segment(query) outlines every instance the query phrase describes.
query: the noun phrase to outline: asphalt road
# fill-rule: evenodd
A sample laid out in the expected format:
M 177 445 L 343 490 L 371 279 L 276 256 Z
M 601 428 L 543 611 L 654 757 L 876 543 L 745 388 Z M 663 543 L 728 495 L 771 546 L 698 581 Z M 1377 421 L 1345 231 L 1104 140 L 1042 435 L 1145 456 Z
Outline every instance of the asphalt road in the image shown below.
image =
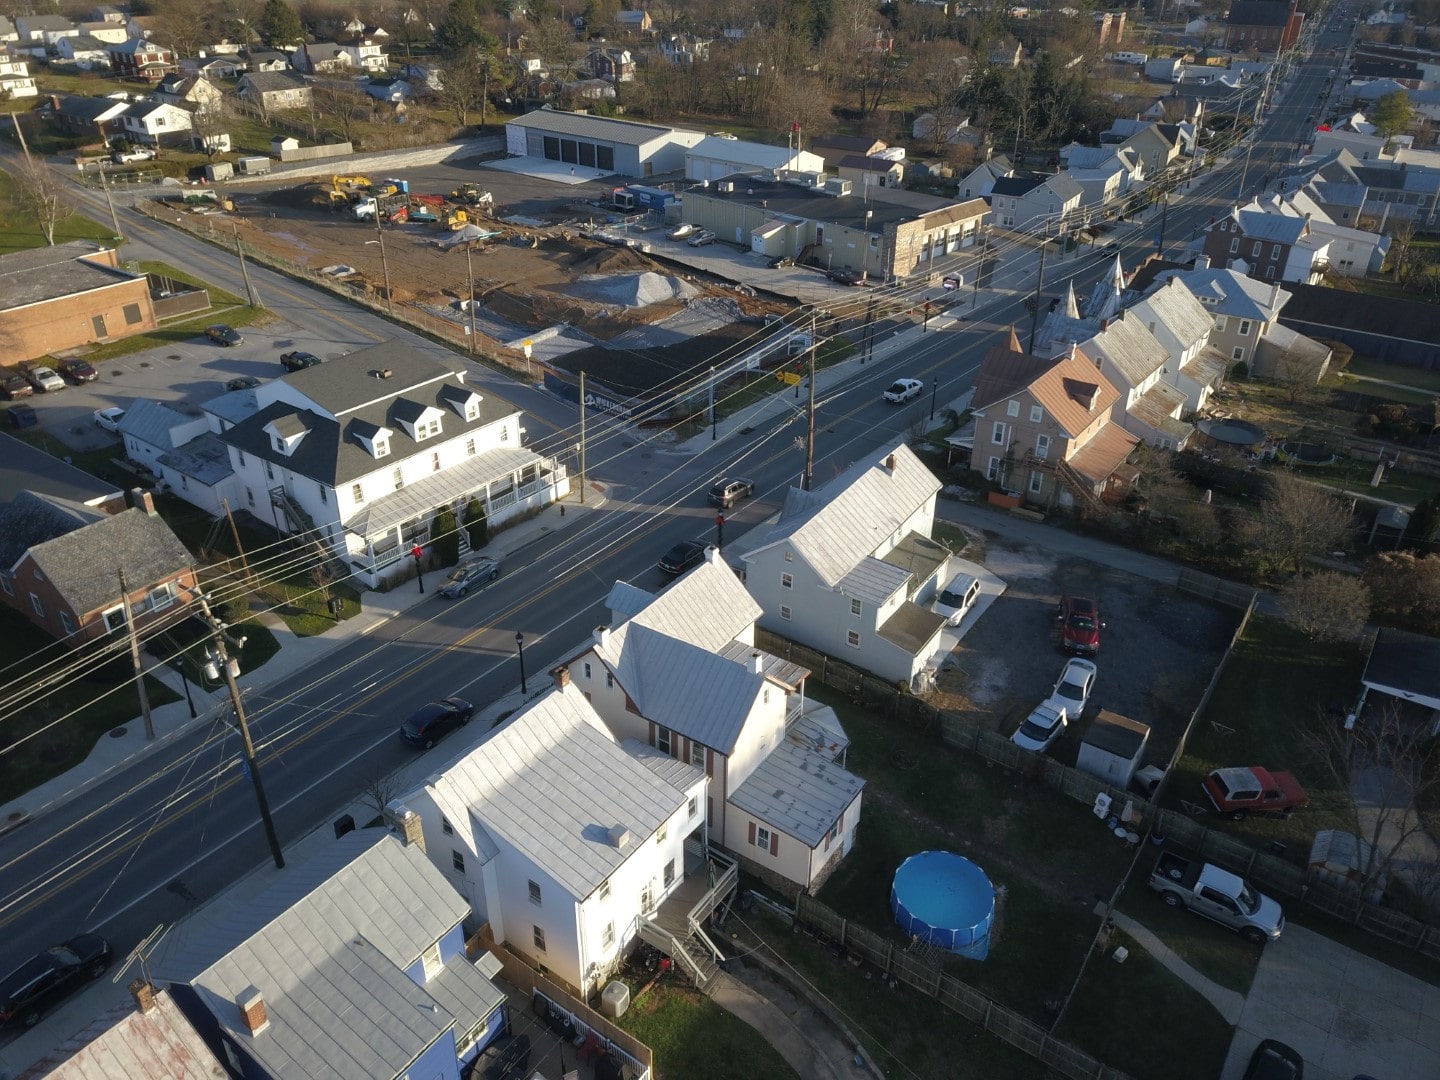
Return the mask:
M 803 466 L 798 417 L 788 415 L 688 457 L 668 451 L 625 431 L 603 435 L 590 448 L 591 474 L 608 481 L 613 501 L 585 527 L 544 540 L 494 586 L 458 602 L 423 606 L 338 649 L 320 669 L 295 675 L 248 700 L 261 763 L 282 844 L 295 838 L 350 801 L 373 774 L 390 771 L 414 753 L 395 736 L 398 723 L 422 701 L 455 692 L 482 704 L 511 691 L 517 679 L 512 635 L 525 633 L 527 668 L 537 678 L 605 620 L 604 597 L 617 578 L 658 589 L 664 582 L 655 558 L 678 539 L 712 537 L 714 511 L 703 503 L 703 490 L 714 476 L 731 471 L 757 478 L 758 497 L 727 515 L 727 538 L 734 538 L 774 511 Z M 190 735 L 103 781 L 49 816 L 0 838 L 0 970 L 8 970 L 40 945 L 91 927 L 110 935 L 122 953 L 158 924 L 172 921 L 268 857 L 234 736 L 224 729 Z M 998 339 L 994 327 L 1028 321 L 1020 296 L 982 293 L 976 322 L 926 335 L 899 355 L 867 363 L 841 388 L 828 390 L 817 417 L 816 484 L 903 429 L 924 400 L 897 411 L 881 403 L 878 390 L 899 374 L 936 382 L 943 402 L 971 386 L 983 351 Z M 439 347 L 346 302 L 255 266 L 251 274 L 265 304 L 286 320 L 355 347 L 393 338 L 428 352 Z M 203 242 L 167 231 L 122 209 L 127 259 L 162 259 L 243 295 L 237 262 Z M 1294 144 L 1325 83 L 1325 60 L 1308 65 L 1266 121 L 1251 162 L 1278 163 Z M 1178 244 L 1233 198 L 1243 167 L 1234 160 L 1197 180 L 1168 213 L 1167 238 Z M 476 370 L 476 380 L 556 429 L 572 423 L 572 409 L 500 375 Z M 1110 260 L 1084 256 L 1050 263 L 1042 293 L 1055 296 L 1070 277 L 1081 295 L 1109 269 Z M 997 282 L 1015 288 L 1034 277 L 1037 253 L 1012 253 Z M 1150 244 L 1154 220 L 1122 243 L 1127 266 Z

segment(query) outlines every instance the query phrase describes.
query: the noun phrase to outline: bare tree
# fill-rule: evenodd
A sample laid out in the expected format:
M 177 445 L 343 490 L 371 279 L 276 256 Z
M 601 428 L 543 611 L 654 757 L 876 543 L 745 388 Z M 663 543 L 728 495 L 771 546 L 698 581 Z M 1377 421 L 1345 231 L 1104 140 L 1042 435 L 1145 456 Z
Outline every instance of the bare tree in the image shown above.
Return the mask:
M 64 200 L 64 186 L 56 173 L 44 164 L 42 160 L 27 155 L 17 166 L 12 175 L 15 183 L 15 199 L 26 216 L 37 223 L 50 246 L 54 246 L 57 227 L 71 215 L 71 210 Z
M 1280 591 L 1280 604 L 1285 620 L 1313 641 L 1342 643 L 1357 641 L 1369 617 L 1369 590 L 1361 580 L 1354 575 L 1330 571 L 1324 571 L 1311 575 L 1292 578 Z
M 1134 459 L 1139 472 L 1136 488 L 1145 501 L 1148 513 L 1152 521 L 1163 521 L 1180 518 L 1183 506 L 1196 502 L 1195 490 L 1176 470 L 1174 452 L 1147 445 L 1138 448 Z
M 1251 553 L 1269 568 L 1280 570 L 1288 568 L 1298 571 L 1305 557 L 1334 550 L 1346 539 L 1351 529 L 1351 512 L 1344 503 L 1325 488 L 1302 480 L 1290 473 L 1281 472 L 1272 475 L 1255 516 L 1245 524 L 1244 538 Z
M 1371 592 L 1372 608 L 1377 616 L 1415 631 L 1431 635 L 1440 634 L 1440 555 L 1433 554 L 1420 556 L 1410 552 L 1385 552 L 1373 559 L 1365 568 L 1364 579 Z
M 1292 346 L 1280 353 L 1271 363 L 1271 376 L 1285 393 L 1289 404 L 1294 405 L 1304 400 L 1310 400 L 1318 396 L 1321 370 L 1320 357 Z
M 436 98 L 441 105 L 451 111 L 458 125 L 468 126 L 470 112 L 481 109 L 483 125 L 488 86 L 490 55 L 477 47 L 469 47 L 443 56 L 435 66 L 439 81 Z
M 152 0 L 150 12 L 157 22 L 155 29 L 157 38 L 182 57 L 197 56 L 217 38 L 215 21 L 206 5 L 194 3 L 190 0 Z
M 359 91 L 348 87 L 315 85 L 312 90 L 313 108 L 319 113 L 325 124 L 342 142 L 353 142 L 360 124 L 372 115 L 372 102 L 367 96 Z
M 1431 869 L 1435 861 L 1435 848 L 1415 807 L 1431 803 L 1440 792 L 1440 741 L 1429 738 L 1427 725 L 1421 718 L 1403 715 L 1392 701 L 1367 709 L 1349 731 L 1333 718 L 1319 718 L 1303 739 L 1308 765 L 1327 774 L 1333 786 L 1352 796 L 1346 803 L 1351 830 L 1359 842 L 1356 872 L 1362 896 L 1381 889 L 1392 870 L 1409 878 L 1412 868 Z
M 368 805 L 374 809 L 377 816 L 383 816 L 387 807 L 401 792 L 401 785 L 398 773 L 385 772 L 377 768 L 367 773 L 362 780 L 361 797 Z

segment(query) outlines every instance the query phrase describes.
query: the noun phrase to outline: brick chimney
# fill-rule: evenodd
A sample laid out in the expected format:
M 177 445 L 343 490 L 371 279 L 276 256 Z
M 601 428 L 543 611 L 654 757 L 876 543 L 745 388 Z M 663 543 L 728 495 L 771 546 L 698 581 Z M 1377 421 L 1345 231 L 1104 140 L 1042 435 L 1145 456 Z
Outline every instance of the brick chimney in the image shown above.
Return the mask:
M 143 510 L 148 516 L 157 516 L 152 493 L 142 488 L 137 487 L 130 490 L 135 508 Z
M 418 814 L 397 800 L 386 805 L 385 816 L 388 823 L 399 833 L 401 841 L 407 846 L 417 846 L 422 853 L 426 851 L 423 830 L 423 824 Z
M 148 1014 L 156 1007 L 155 990 L 152 984 L 143 978 L 137 978 L 129 984 L 127 988 L 141 1014 Z
M 609 627 L 605 625 L 600 625 L 595 628 L 593 632 L 593 637 L 596 644 L 602 648 L 608 647 L 611 632 Z
M 569 668 L 563 665 L 560 665 L 553 669 L 551 673 L 556 689 L 563 690 L 571 684 L 571 674 Z
M 258 1036 L 268 1029 L 270 1023 L 264 999 L 259 989 L 251 985 L 241 992 L 237 999 L 237 1004 L 241 1011 L 243 1020 L 251 1035 Z

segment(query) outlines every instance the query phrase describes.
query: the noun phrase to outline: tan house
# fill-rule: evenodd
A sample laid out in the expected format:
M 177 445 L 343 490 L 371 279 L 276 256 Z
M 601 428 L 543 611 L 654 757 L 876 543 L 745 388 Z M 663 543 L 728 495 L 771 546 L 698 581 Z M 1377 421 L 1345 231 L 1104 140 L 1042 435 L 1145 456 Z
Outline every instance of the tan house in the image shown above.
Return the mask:
M 1013 330 L 1007 344 L 990 349 L 982 363 L 976 383 L 973 467 L 1026 502 L 1050 509 L 1088 503 L 1117 501 L 1127 492 L 1135 471 L 1126 460 L 1140 441 L 1113 420 L 1112 411 L 1121 394 L 1093 361 L 1073 345 L 1059 356 L 1048 359 L 1024 353 Z
M 312 101 L 312 88 L 310 82 L 300 75 L 293 72 L 279 71 L 250 72 L 240 78 L 235 95 L 241 100 L 259 109 L 263 116 L 272 112 L 309 107 Z
M 147 279 L 122 268 L 116 251 L 85 241 L 74 241 L 0 256 L 0 340 L 4 340 L 8 357 L 25 360 L 86 344 L 125 337 L 155 329 L 157 322 Z

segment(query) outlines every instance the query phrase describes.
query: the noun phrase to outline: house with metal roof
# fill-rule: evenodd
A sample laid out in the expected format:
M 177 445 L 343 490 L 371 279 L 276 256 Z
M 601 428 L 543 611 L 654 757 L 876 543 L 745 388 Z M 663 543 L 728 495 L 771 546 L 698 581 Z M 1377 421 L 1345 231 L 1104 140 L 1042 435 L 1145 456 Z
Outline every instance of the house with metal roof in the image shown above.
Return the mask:
M 0 255 L 0 340 L 5 341 L 7 358 L 18 359 L 32 358 L 99 341 L 110 341 L 156 329 L 157 323 L 147 277 L 122 268 L 117 251 L 84 240 L 64 243 Z
M 151 981 L 164 987 L 217 1056 L 243 1077 L 325 1080 L 419 1077 L 459 1080 L 463 1067 L 506 1030 L 505 994 L 491 981 L 499 966 L 487 954 L 476 964 L 467 958 L 463 925 L 471 908 L 426 857 L 422 837 L 404 821 L 403 840 L 383 828 L 348 832 L 253 896 L 241 887 L 176 925 L 149 956 L 146 969 Z
M 703 562 L 657 595 L 619 581 L 610 594 L 611 622 L 594 630 L 593 639 L 564 666 L 617 739 L 642 743 L 665 757 L 690 763 L 710 777 L 705 817 L 712 843 L 720 844 L 746 870 L 787 894 L 817 890 L 851 849 L 860 814 L 862 781 L 842 767 L 848 740 L 832 710 L 805 699 L 804 682 L 809 672 L 754 645 L 754 627 L 763 610 L 712 546 Z
M 1115 421 L 1115 406 L 1122 396 L 1098 364 L 1076 346 L 1050 358 L 1024 353 L 1013 330 L 1008 343 L 989 349 L 978 372 L 974 399 L 976 425 L 971 465 L 1027 503 L 1048 509 L 1090 506 L 1116 501 L 1127 494 L 1137 471 L 1126 461 L 1141 440 Z
M 903 443 L 862 456 L 854 465 L 814 491 L 788 490 L 779 519 L 744 556 L 746 588 L 762 610 L 757 625 L 897 683 L 921 685 L 945 620 L 928 608 L 938 588 L 948 580 L 949 550 L 932 538 L 935 500 L 941 483 Z
M 1363 277 L 1367 274 L 1380 272 L 1389 249 L 1390 238 L 1382 233 L 1355 228 L 1335 222 L 1320 203 L 1317 193 L 1306 186 L 1257 198 L 1252 204 L 1267 212 L 1308 221 L 1312 235 L 1329 242 L 1328 269 L 1343 276 Z
M 1267 213 L 1257 202 L 1241 207 L 1232 207 L 1228 213 L 1204 227 L 1203 253 L 1213 266 L 1232 267 L 1266 282 L 1280 281 L 1316 284 L 1328 264 L 1329 240 L 1313 232 L 1307 219 Z
M 1145 443 L 1163 449 L 1183 449 L 1193 433 L 1193 426 L 1182 419 L 1187 410 L 1185 395 L 1167 380 L 1168 350 L 1139 318 L 1130 317 L 1123 309 L 1114 316 L 1104 321 L 1100 331 L 1077 344 L 1083 354 L 1094 359 L 1099 370 L 1119 393 L 1112 407 L 1112 419 Z
M 1055 175 L 1019 174 L 996 178 L 990 197 L 993 224 L 1002 228 L 1051 236 L 1063 235 L 1071 227 L 1070 216 L 1079 207 L 1084 196 L 1083 188 L 1064 172 Z
M 825 170 L 825 159 L 820 155 L 789 146 L 779 146 L 719 136 L 706 136 L 685 153 L 686 179 L 696 182 L 714 182 L 736 174 L 770 172 L 819 173 Z
M 121 437 L 127 458 L 158 474 L 157 461 L 163 455 L 195 438 L 208 430 L 206 418 L 199 409 L 184 402 L 161 402 L 140 398 L 125 411 L 117 432 Z
M 684 171 L 686 165 L 685 154 L 707 137 L 701 132 L 627 120 L 556 110 L 546 107 L 506 122 L 506 152 L 512 157 L 528 157 L 572 166 L 601 174 L 614 174 L 639 178 Z
M 181 615 L 198 590 L 192 556 L 156 512 L 149 494 L 141 493 L 138 507 L 111 514 L 78 501 L 24 489 L 0 508 L 0 600 L 52 636 L 75 648 L 126 629 L 126 600 L 138 628 L 159 626 Z
M 519 411 L 468 384 L 462 363 L 430 356 L 395 342 L 386 342 L 284 376 L 206 406 L 207 426 L 228 450 L 236 503 L 283 533 L 322 535 L 333 554 L 370 588 L 397 576 L 413 548 L 430 544 L 432 523 L 439 510 L 451 509 L 462 524 L 470 501 L 480 501 L 492 526 L 564 496 L 570 483 L 565 467 L 524 447 Z M 467 534 L 461 529 L 461 551 L 468 549 Z M 177 484 L 174 493 L 188 499 L 187 490 Z
M 708 908 L 694 916 L 701 921 L 727 896 L 708 885 L 709 853 L 704 807 L 709 780 L 701 769 L 638 744 L 624 746 L 605 725 L 581 688 L 570 681 L 567 667 L 554 671 L 555 685 L 398 800 L 405 810 L 417 816 L 431 863 L 467 902 L 478 924 L 487 924 L 495 941 L 585 995 L 602 986 L 666 902 L 688 885 L 683 898 L 707 897 Z M 686 969 L 702 984 L 719 954 L 713 943 L 700 947 Z

